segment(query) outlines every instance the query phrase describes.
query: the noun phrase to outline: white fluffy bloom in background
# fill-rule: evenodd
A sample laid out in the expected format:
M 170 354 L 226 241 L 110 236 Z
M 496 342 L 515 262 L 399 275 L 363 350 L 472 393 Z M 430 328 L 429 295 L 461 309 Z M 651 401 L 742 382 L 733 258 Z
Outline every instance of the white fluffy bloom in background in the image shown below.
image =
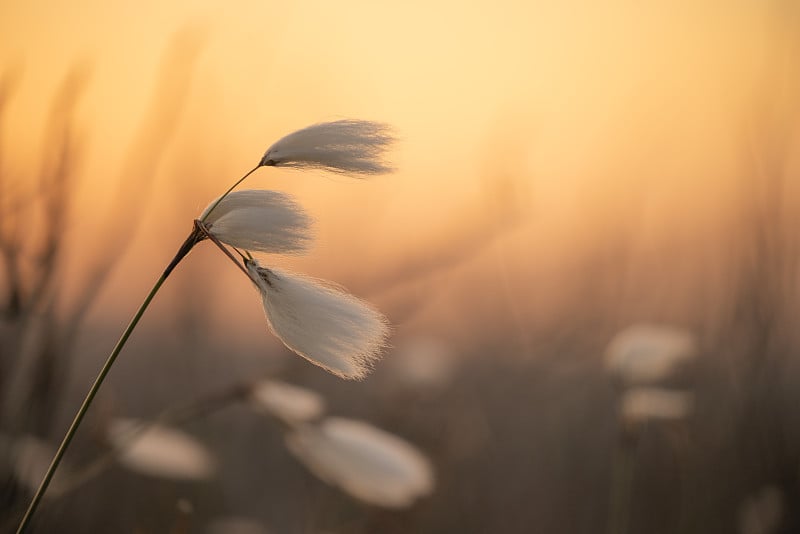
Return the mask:
M 343 174 L 352 174 L 373 175 L 391 172 L 392 168 L 383 160 L 384 154 L 395 139 L 388 125 L 364 120 L 340 120 L 332 122 L 315 124 L 292 133 L 280 139 L 267 149 L 260 163 L 261 166 L 291 167 L 296 168 L 315 168 Z
M 14 438 L 8 438 L 0 435 L 0 450 L 6 449 L 11 460 L 11 469 L 17 482 L 33 494 L 39 486 L 56 452 L 56 448 L 51 444 L 32 435 L 25 434 Z M 70 465 L 62 465 L 60 470 L 56 473 L 50 485 L 51 491 L 45 498 L 58 496 L 69 482 L 72 471 Z
M 389 362 L 392 368 L 392 374 L 395 379 L 417 389 L 422 388 L 440 388 L 446 386 L 452 379 L 457 370 L 458 363 L 452 350 L 443 340 L 427 337 L 416 337 L 406 340 L 394 350 Z
M 636 324 L 624 329 L 614 336 L 606 350 L 605 361 L 607 369 L 627 384 L 639 384 L 652 383 L 669 377 L 682 364 L 696 355 L 696 346 L 694 338 L 687 330 L 665 325 Z
M 215 462 L 212 456 L 203 445 L 185 433 L 162 425 L 151 425 L 145 422 L 129 419 L 116 419 L 111 421 L 107 430 L 107 438 L 114 448 L 118 450 L 117 461 L 127 469 L 146 475 L 171 479 L 201 480 L 210 478 L 215 473 Z
M 324 481 L 339 488 L 354 498 L 374 505 L 391 508 L 409 507 L 416 499 L 430 493 L 434 486 L 434 477 L 430 463 L 426 457 L 412 445 L 398 437 L 363 422 L 341 418 L 330 417 L 317 426 L 302 426 L 289 433 L 286 438 L 288 448 L 309 470 Z
M 211 233 L 221 242 L 245 250 L 273 253 L 298 253 L 307 249 L 311 240 L 311 220 L 302 209 L 290 196 L 280 192 L 264 190 L 242 190 L 231 192 L 220 201 L 216 200 L 209 204 L 200 217 Z
M 276 380 L 263 380 L 256 384 L 250 392 L 250 402 L 256 409 L 263 410 L 287 423 L 292 424 L 318 419 L 324 413 L 325 403 L 321 395 L 311 390 Z
M 624 420 L 633 423 L 643 422 L 649 420 L 681 420 L 687 417 L 692 411 L 694 402 L 693 394 L 689 392 L 664 388 L 648 387 L 635 387 L 628 390 L 623 394 L 620 405 L 621 414 Z
M 254 260 L 248 260 L 247 267 L 253 281 L 261 292 L 263 304 L 270 329 L 289 349 L 338 376 L 345 378 L 356 379 L 364 377 L 381 354 L 389 332 L 387 320 L 367 303 L 335 287 L 310 278 L 262 267 Z

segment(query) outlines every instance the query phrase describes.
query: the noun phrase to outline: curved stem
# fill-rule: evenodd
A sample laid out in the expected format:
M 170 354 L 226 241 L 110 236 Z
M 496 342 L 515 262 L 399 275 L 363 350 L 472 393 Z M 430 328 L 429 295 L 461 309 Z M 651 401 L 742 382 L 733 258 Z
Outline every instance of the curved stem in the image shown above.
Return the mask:
M 140 306 L 108 357 L 78 410 L 57 451 L 45 475 L 17 529 L 17 534 L 25 532 L 58 467 L 61 460 L 110 369 L 149 305 L 164 282 L 177 265 L 201 238 L 199 234 L 195 229 L 181 247 L 176 255 L 156 282 Z
M 250 279 L 250 275 L 246 268 L 241 264 L 238 261 L 226 247 L 212 234 L 201 220 L 199 219 L 194 221 L 196 231 L 201 233 L 204 238 L 208 238 Z
M 620 430 L 616 447 L 612 475 L 612 483 L 608 530 L 608 534 L 627 534 L 629 529 L 630 517 L 632 510 L 633 487 L 636 461 L 636 449 L 637 435 L 635 429 Z
M 160 413 L 151 421 L 142 422 L 127 434 L 122 444 L 115 445 L 112 449 L 91 463 L 76 475 L 51 492 L 51 496 L 56 498 L 66 495 L 101 473 L 107 468 L 114 463 L 118 456 L 139 439 L 147 430 L 159 425 L 180 425 L 226 407 L 237 401 L 245 399 L 252 389 L 254 384 L 248 382 L 240 382 L 202 397 L 188 404 L 170 407 Z
M 221 201 L 235 188 L 240 184 L 248 177 L 263 165 L 259 164 L 248 172 L 238 180 L 223 193 L 213 204 L 207 211 L 204 217 L 200 219 L 201 222 L 205 222 L 205 220 Z

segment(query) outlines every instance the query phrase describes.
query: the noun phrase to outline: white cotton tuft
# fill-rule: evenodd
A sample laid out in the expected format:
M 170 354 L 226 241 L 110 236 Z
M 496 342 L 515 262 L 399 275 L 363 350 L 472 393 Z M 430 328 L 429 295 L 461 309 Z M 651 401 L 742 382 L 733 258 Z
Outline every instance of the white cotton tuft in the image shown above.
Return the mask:
M 694 398 L 691 393 L 684 391 L 650 387 L 635 387 L 625 392 L 621 400 L 621 412 L 624 419 L 632 423 L 641 422 L 652 419 L 657 420 L 681 420 L 688 416 L 693 408 Z
M 457 370 L 458 363 L 452 350 L 442 340 L 426 337 L 416 337 L 407 340 L 395 349 L 389 362 L 392 367 L 393 374 L 398 381 L 417 388 L 428 388 L 433 389 L 443 387 L 451 381 Z
M 360 120 L 340 120 L 335 122 L 318 123 L 292 133 L 280 139 L 267 149 L 260 163 L 261 166 L 271 166 L 301 168 L 316 168 L 342 174 L 373 175 L 387 173 L 393 170 L 384 160 L 384 153 L 395 140 L 390 127 L 385 124 Z
M 56 447 L 32 435 L 25 434 L 9 441 L 14 476 L 19 483 L 32 493 L 36 492 L 56 453 Z M 71 466 L 62 461 L 50 484 L 50 492 L 45 494 L 45 498 L 51 498 L 56 496 L 69 486 L 69 481 L 73 473 Z
M 608 370 L 619 377 L 627 384 L 637 384 L 652 383 L 669 377 L 681 364 L 695 356 L 696 348 L 694 337 L 686 330 L 666 325 L 642 324 L 635 324 L 620 331 L 611 341 L 606 350 L 605 364 Z
M 366 423 L 349 419 L 332 417 L 323 421 L 320 425 L 299 427 L 287 435 L 286 440 L 289 451 L 316 476 L 359 500 L 375 505 L 390 508 L 401 508 L 410 506 L 418 498 L 428 494 L 434 489 L 434 475 L 429 461 L 417 448 L 404 440 Z
M 342 378 L 359 379 L 366 375 L 374 362 L 380 358 L 389 331 L 387 320 L 368 304 L 338 288 L 310 278 L 284 272 L 259 267 L 257 261 L 249 260 L 246 264 L 251 277 L 261 291 L 263 304 L 271 330 L 288 348 L 317 365 Z
M 245 250 L 273 253 L 298 253 L 307 249 L 311 240 L 311 221 L 300 206 L 288 195 L 277 191 L 257 190 L 242 190 L 231 192 L 220 201 L 215 200 L 204 211 L 200 217 L 213 235 L 223 243 Z
M 108 438 L 113 447 L 118 450 L 117 461 L 127 469 L 146 475 L 170 479 L 199 480 L 211 478 L 215 471 L 215 461 L 205 447 L 185 433 L 165 426 L 128 419 L 114 419 L 108 427 Z
M 325 403 L 321 395 L 311 390 L 276 380 L 263 380 L 253 387 L 250 394 L 251 403 L 257 408 L 266 411 L 270 414 L 290 424 L 308 421 L 319 418 L 325 410 Z

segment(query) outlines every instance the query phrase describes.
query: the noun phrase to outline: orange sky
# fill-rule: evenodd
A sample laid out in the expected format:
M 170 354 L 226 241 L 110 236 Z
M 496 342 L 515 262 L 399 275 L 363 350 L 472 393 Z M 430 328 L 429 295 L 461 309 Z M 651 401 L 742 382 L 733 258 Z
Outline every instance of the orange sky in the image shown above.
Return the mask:
M 125 214 L 145 221 L 103 301 L 129 310 L 189 229 L 191 217 L 252 165 L 275 138 L 313 122 L 342 117 L 376 119 L 394 124 L 402 140 L 393 158 L 400 172 L 366 182 L 262 169 L 250 187 L 276 187 L 294 193 L 317 220 L 319 245 L 310 258 L 288 262 L 314 274 L 371 285 L 419 249 L 429 256 L 482 237 L 508 210 L 519 210 L 524 221 L 512 251 L 515 266 L 573 248 L 598 231 L 626 226 L 634 217 L 645 241 L 668 232 L 690 232 L 722 223 L 725 207 L 734 200 L 746 157 L 740 152 L 749 114 L 777 54 L 782 17 L 759 2 L 671 2 L 658 6 L 627 1 L 505 2 L 305 2 L 299 3 L 202 1 L 182 3 L 39 0 L 20 2 L 0 0 L 0 67 L 18 66 L 21 79 L 2 133 L 8 156 L 3 163 L 22 177 L 36 169 L 42 153 L 41 135 L 53 89 L 75 61 L 90 65 L 90 77 L 79 108 L 79 123 L 87 145 L 81 169 L 82 189 L 74 231 L 76 257 L 93 253 L 94 237 L 114 214 L 106 213 L 120 179 L 136 184 L 128 159 L 169 43 L 179 29 L 189 33 L 198 45 L 188 94 L 181 100 L 180 121 L 157 168 L 152 203 Z M 494 197 L 508 187 L 513 201 L 498 205 Z M 70 276 L 80 276 L 81 260 L 74 260 Z

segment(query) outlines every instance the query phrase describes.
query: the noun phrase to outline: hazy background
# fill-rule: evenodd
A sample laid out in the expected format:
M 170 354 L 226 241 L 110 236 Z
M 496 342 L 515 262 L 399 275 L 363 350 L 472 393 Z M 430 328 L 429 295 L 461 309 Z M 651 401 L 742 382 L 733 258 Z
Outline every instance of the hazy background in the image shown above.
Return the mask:
M 407 438 L 433 457 L 438 490 L 406 512 L 387 512 L 357 504 L 312 478 L 282 450 L 280 433 L 235 407 L 190 425 L 220 455 L 221 479 L 201 487 L 145 480 L 117 470 L 48 508 L 42 526 L 69 525 L 68 531 L 166 532 L 178 497 L 192 499 L 196 513 L 189 530 L 203 533 L 207 519 L 229 514 L 253 516 L 275 532 L 601 532 L 605 529 L 616 424 L 614 388 L 602 369 L 603 348 L 618 329 L 637 321 L 664 322 L 691 329 L 702 352 L 688 379 L 697 395 L 695 417 L 675 428 L 649 428 L 641 443 L 630 532 L 737 532 L 743 503 L 763 487 L 778 487 L 784 510 L 774 533 L 800 530 L 800 424 L 797 367 L 800 68 L 800 12 L 794 2 L 438 2 L 197 2 L 164 6 L 157 2 L 0 2 L 0 201 L 5 232 L 28 244 L 59 237 L 39 331 L 4 315 L 2 379 L 10 392 L 21 345 L 45 355 L 47 377 L 26 393 L 38 401 L 4 404 L 5 427 L 57 441 L 120 331 L 208 202 L 254 165 L 274 139 L 308 124 L 345 117 L 390 122 L 401 139 L 391 157 L 397 173 L 367 180 L 262 168 L 246 185 L 291 192 L 315 219 L 316 247 L 305 258 L 268 258 L 268 263 L 337 281 L 383 310 L 395 325 L 394 347 L 365 383 L 345 383 L 291 355 L 267 332 L 259 299 L 249 283 L 214 247 L 202 245 L 180 266 L 156 300 L 112 372 L 72 455 L 77 463 L 92 458 L 92 428 L 111 415 L 152 416 L 168 405 L 253 376 L 277 376 L 326 393 L 332 413 L 363 418 Z M 436 343 L 453 369 L 435 386 L 408 381 L 403 349 L 421 340 Z M 47 185 L 47 176 L 61 176 L 58 198 L 70 198 L 53 232 L 53 209 L 18 215 Z M 9 517 L 26 497 L 24 492 L 7 498 Z M 49 351 L 31 346 L 55 332 Z

